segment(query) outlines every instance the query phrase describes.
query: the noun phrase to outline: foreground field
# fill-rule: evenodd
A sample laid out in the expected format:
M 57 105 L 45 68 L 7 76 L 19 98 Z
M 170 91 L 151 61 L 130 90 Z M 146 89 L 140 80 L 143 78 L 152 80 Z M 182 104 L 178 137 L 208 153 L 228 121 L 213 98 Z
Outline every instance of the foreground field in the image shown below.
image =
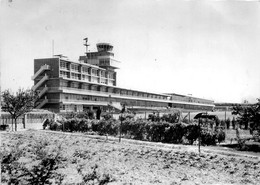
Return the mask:
M 250 158 L 245 156 L 208 153 L 203 153 L 200 155 L 194 150 L 183 149 L 183 147 L 166 148 L 162 147 L 148 146 L 125 143 L 119 143 L 115 141 L 108 141 L 88 138 L 83 135 L 65 135 L 61 133 L 47 133 L 40 131 L 27 131 L 16 133 L 2 133 L 1 159 L 2 161 L 2 184 L 6 184 L 9 182 L 24 184 L 39 184 L 44 181 L 45 184 L 107 184 L 167 184 L 171 185 L 178 184 L 258 184 L 260 181 L 260 163 L 259 158 Z

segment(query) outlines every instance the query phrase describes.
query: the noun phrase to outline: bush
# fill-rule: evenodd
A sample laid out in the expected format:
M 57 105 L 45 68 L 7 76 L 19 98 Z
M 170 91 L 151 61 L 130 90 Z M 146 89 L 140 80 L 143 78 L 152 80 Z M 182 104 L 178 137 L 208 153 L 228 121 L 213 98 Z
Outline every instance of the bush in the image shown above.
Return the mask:
M 109 120 L 113 118 L 112 114 L 105 112 L 101 114 L 101 117 L 106 120 Z
M 55 122 L 50 125 L 50 130 L 61 130 L 64 126 L 64 131 L 73 132 L 87 132 L 92 131 L 101 135 L 111 135 L 115 136 L 119 133 L 120 126 L 123 137 L 135 139 L 140 140 L 145 140 L 157 142 L 174 143 L 183 143 L 184 139 L 188 140 L 188 144 L 193 144 L 194 141 L 198 139 L 199 135 L 199 128 L 197 124 L 174 123 L 164 122 L 156 122 L 148 121 L 144 119 L 140 119 L 134 120 L 129 117 L 121 117 L 125 121 L 121 121 L 113 119 L 92 120 L 82 119 L 75 118 L 69 119 L 60 123 Z M 217 142 L 222 142 L 225 138 L 225 134 L 223 130 L 219 129 L 215 130 L 211 129 L 201 129 L 201 143 L 204 145 L 216 145 Z
M 146 138 L 146 129 L 147 121 L 142 119 L 139 119 L 135 121 L 133 120 L 128 119 L 122 122 L 122 124 L 121 129 L 122 133 L 130 137 L 131 138 L 139 140 L 145 140 Z
M 94 111 L 88 111 L 84 112 L 73 112 L 59 113 L 59 115 L 66 119 L 72 119 L 76 118 L 83 119 L 93 119 L 95 118 L 95 114 Z
M 49 129 L 52 130 L 59 131 L 63 130 L 63 123 L 57 122 L 52 121 L 50 124 Z
M 210 131 L 205 129 L 202 129 L 201 134 L 201 144 L 204 145 L 216 145 L 216 141 L 217 137 L 215 132 L 214 131 Z
M 148 116 L 148 120 L 151 121 L 159 121 L 160 119 L 159 115 L 157 114 L 155 114 L 155 111 L 153 114 L 149 114 Z
M 216 131 L 217 135 L 216 133 L 216 137 L 219 144 L 220 143 L 224 141 L 225 141 L 225 133 L 223 129 L 219 128 L 217 128 Z
M 119 122 L 113 119 L 109 119 L 111 120 L 102 120 L 98 122 L 95 123 L 95 131 L 94 129 L 92 130 L 97 132 L 101 135 L 107 135 L 105 134 L 112 135 L 117 135 L 119 128 Z
M 195 143 L 193 142 L 199 138 L 199 126 L 195 124 L 191 124 L 187 126 L 186 126 L 185 130 L 186 130 L 185 134 L 185 138 L 189 141 L 189 144 L 193 145 L 191 144 Z
M 166 127 L 168 127 L 169 124 L 165 122 L 161 123 L 163 122 L 150 122 L 152 123 L 148 123 L 146 127 L 147 131 L 147 137 L 150 141 L 159 142 L 163 141 Z
M 225 140 L 225 131 L 224 133 L 223 129 L 217 128 L 216 130 L 212 130 L 202 129 L 201 134 L 201 144 L 204 145 L 216 145 L 217 141 L 219 143 Z
M 164 133 L 164 137 L 163 142 L 170 143 L 182 143 L 182 140 L 185 134 L 185 125 L 180 123 L 175 123 L 177 124 L 169 124 L 167 128 L 166 126 Z

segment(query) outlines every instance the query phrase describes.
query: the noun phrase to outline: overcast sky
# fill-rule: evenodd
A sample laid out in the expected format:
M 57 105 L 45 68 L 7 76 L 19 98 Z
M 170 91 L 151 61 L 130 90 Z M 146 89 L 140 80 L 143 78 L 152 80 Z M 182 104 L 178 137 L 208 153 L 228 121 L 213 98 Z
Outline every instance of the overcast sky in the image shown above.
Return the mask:
M 246 99 L 253 103 L 260 95 L 260 3 L 256 1 L 207 1 L 139 0 L 23 0 L 1 0 L 0 19 L 0 36 L 1 86 L 2 90 L 9 89 L 16 91 L 19 87 L 28 88 L 34 84 L 31 78 L 33 74 L 33 58 L 52 57 L 52 40 L 54 40 L 54 48 L 55 54 L 63 54 L 76 61 L 79 55 L 83 55 L 85 51 L 82 38 L 89 37 L 90 50 L 95 51 L 97 42 L 108 42 L 114 45 L 115 58 L 121 62 L 121 67 L 118 71 L 118 86 L 150 92 L 191 94 L 197 97 L 212 99 L 217 102 L 241 102 Z

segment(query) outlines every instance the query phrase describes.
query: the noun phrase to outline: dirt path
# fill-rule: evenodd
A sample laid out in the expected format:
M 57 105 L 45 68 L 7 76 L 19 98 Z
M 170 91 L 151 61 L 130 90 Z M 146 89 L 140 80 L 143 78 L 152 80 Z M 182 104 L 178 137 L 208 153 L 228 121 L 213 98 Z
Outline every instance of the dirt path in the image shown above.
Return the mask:
M 11 143 L 18 139 L 23 140 L 29 144 L 35 138 L 47 138 L 51 141 L 51 145 L 55 146 L 62 141 L 63 155 L 66 156 L 66 168 L 58 169 L 59 173 L 67 174 L 63 183 L 78 183 L 82 182 L 82 175 L 79 174 L 79 169 L 85 174 L 95 166 L 99 174 L 109 174 L 111 181 L 109 184 L 198 184 L 258 184 L 260 181 L 260 163 L 259 158 L 249 157 L 242 155 L 229 155 L 203 151 L 200 156 L 192 147 L 184 147 L 167 145 L 159 144 L 160 145 L 153 144 L 149 145 L 132 143 L 124 141 L 121 144 L 116 141 L 106 141 L 99 139 L 93 139 L 78 135 L 68 135 L 53 133 L 49 133 L 37 131 L 28 131 L 19 133 L 8 133 L 2 134 L 2 142 Z M 4 145 L 1 147 L 8 147 L 8 145 Z

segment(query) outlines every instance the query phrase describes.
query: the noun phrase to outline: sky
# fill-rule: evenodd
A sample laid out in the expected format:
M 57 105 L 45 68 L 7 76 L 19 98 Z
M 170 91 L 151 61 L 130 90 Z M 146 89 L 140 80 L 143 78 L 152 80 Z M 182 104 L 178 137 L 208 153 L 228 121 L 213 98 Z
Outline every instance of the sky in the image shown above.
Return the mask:
M 18 88 L 31 88 L 33 84 L 31 77 L 33 73 L 33 59 L 38 58 L 52 57 L 52 42 L 54 42 L 54 54 L 62 54 L 77 62 L 79 55 L 83 55 L 85 51 L 82 40 L 88 36 L 91 51 L 96 51 L 96 42 L 110 42 L 114 47 L 115 58 L 121 62 L 117 74 L 118 86 L 136 90 L 160 93 L 176 93 L 210 99 L 216 102 L 223 102 L 240 103 L 246 99 L 253 104 L 260 95 L 260 1 L 239 1 L 233 0 L 227 1 L 171 0 L 49 0 L 0 0 L 0 50 L 1 72 L 1 90 L 10 89 L 15 92 Z

